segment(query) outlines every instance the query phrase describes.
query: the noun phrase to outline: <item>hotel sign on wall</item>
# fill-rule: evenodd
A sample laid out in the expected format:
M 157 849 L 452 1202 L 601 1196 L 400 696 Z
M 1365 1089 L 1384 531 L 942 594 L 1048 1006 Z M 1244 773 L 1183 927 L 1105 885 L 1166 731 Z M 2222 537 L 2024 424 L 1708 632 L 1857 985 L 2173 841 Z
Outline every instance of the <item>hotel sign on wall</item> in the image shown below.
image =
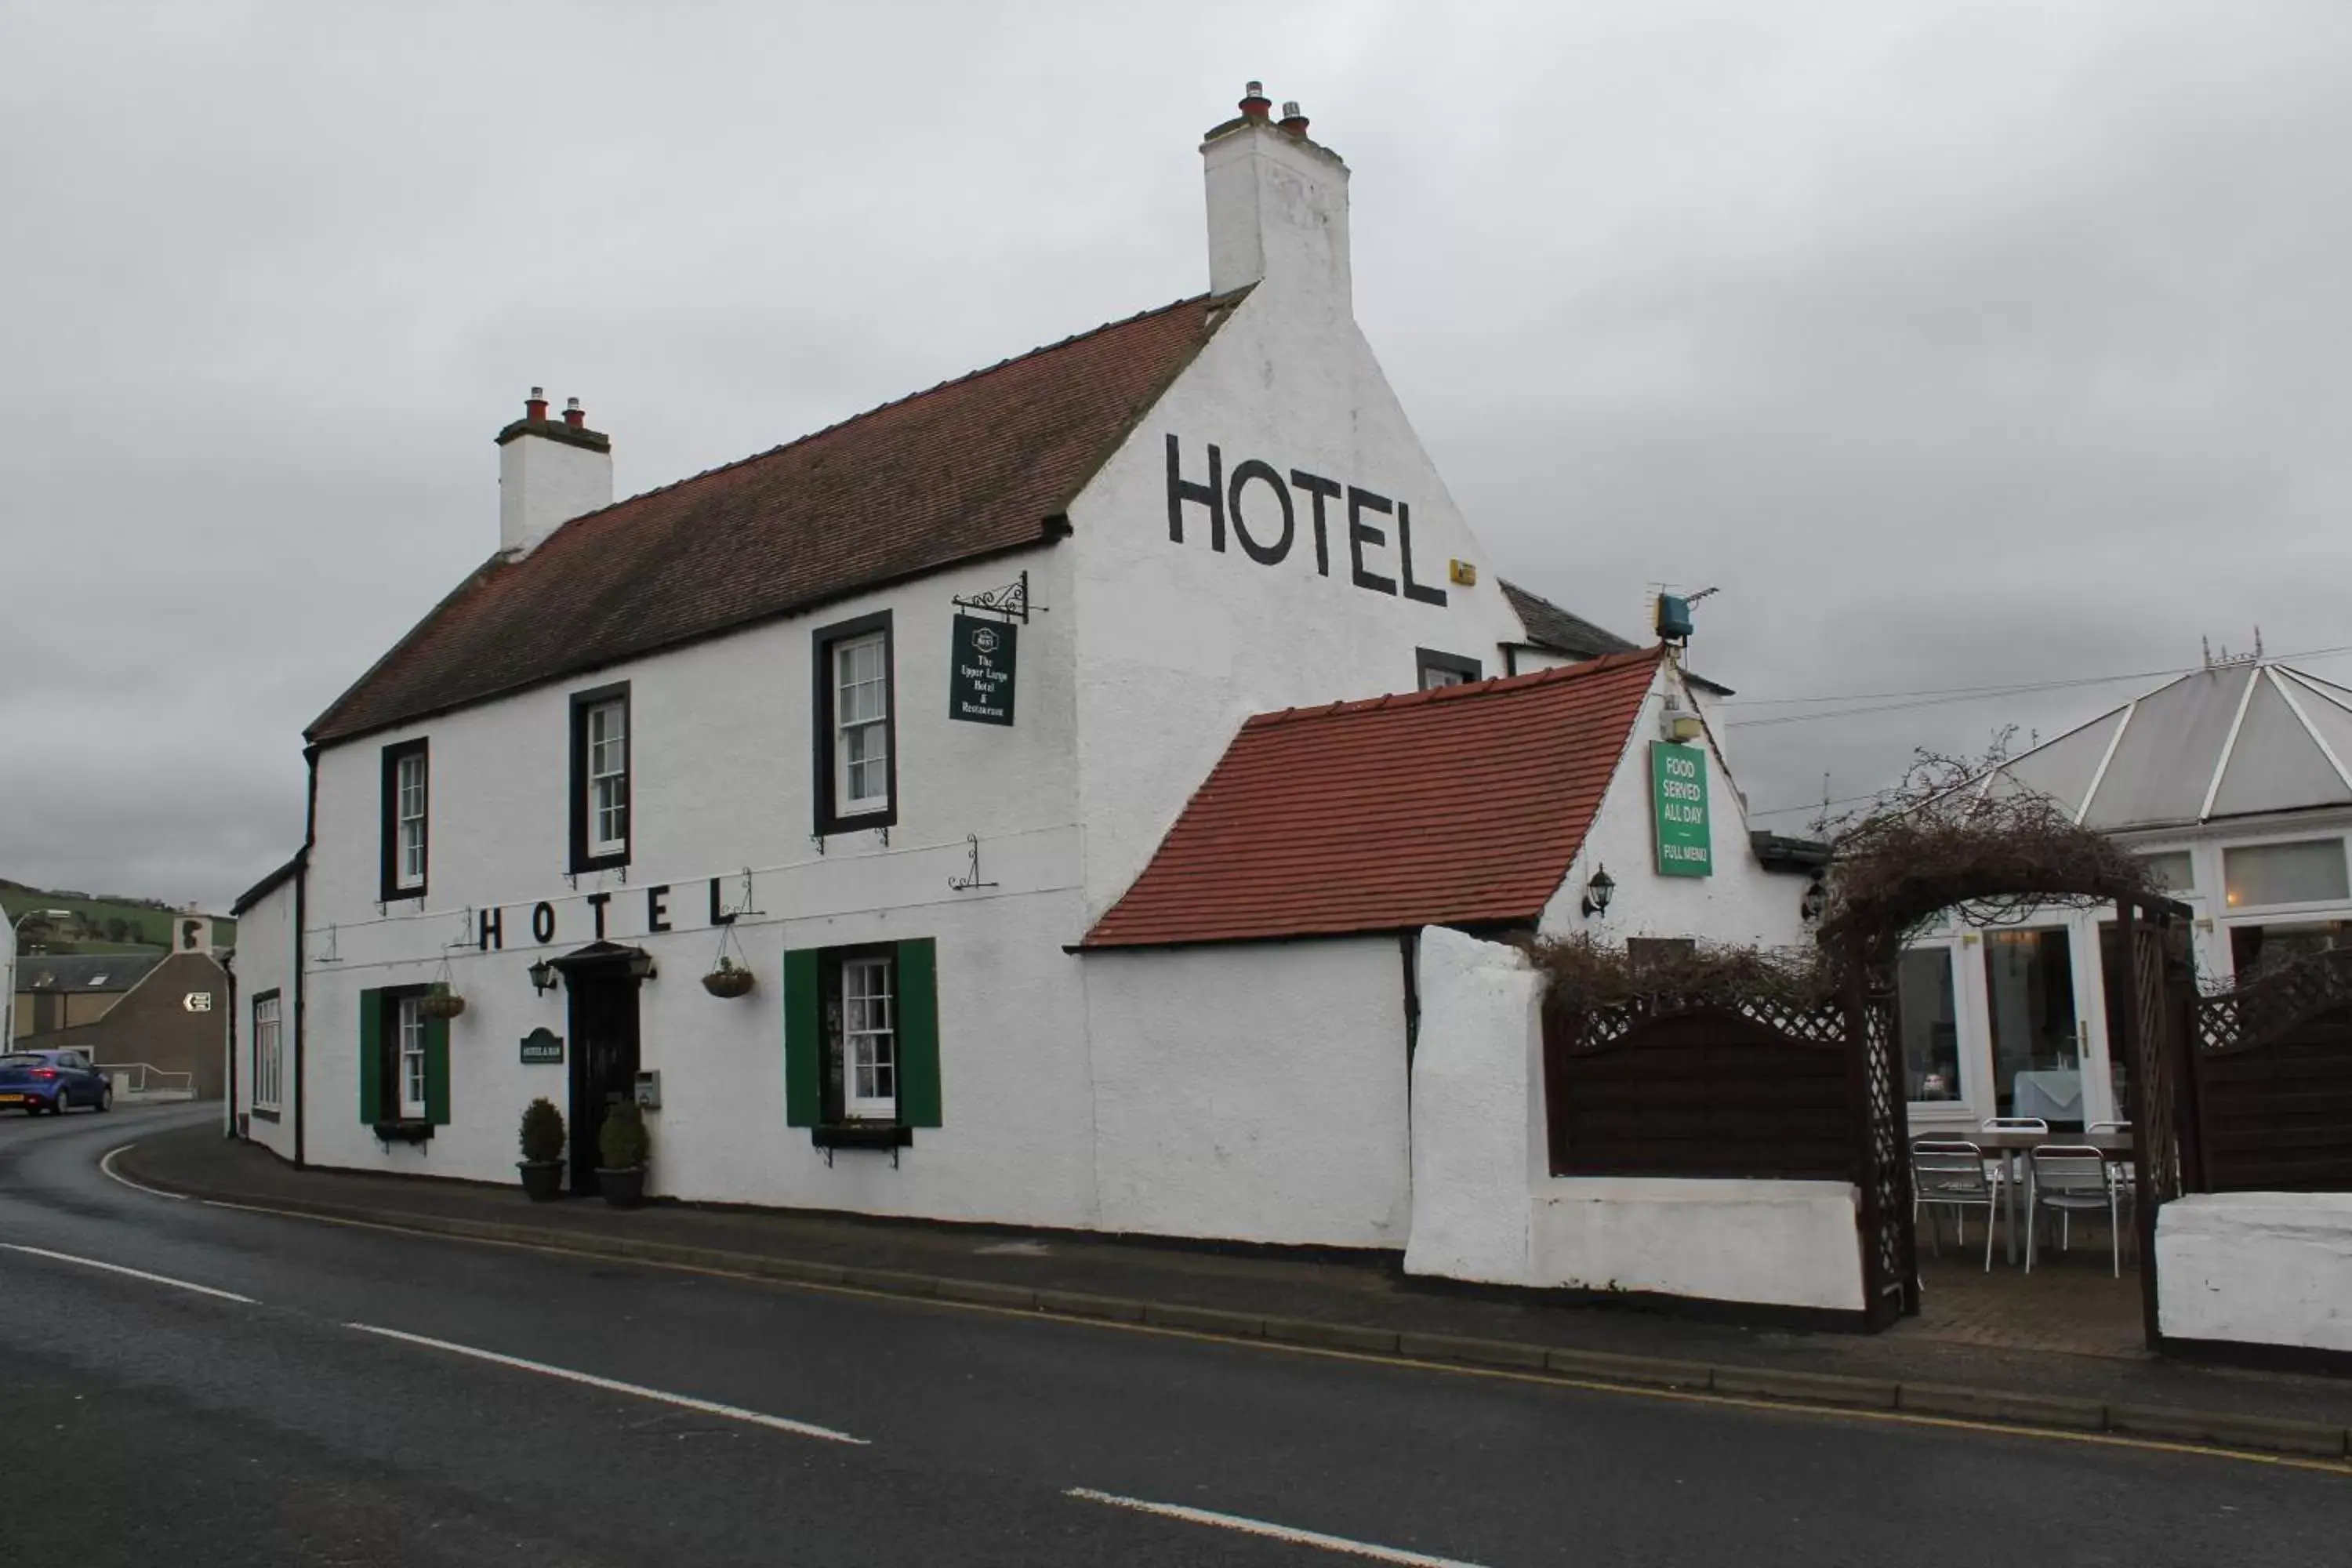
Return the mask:
M 1654 742 L 1649 747 L 1654 795 L 1654 831 L 1656 871 L 1663 876 L 1702 877 L 1712 874 L 1710 826 L 1708 821 L 1706 753 L 1702 749 L 1671 742 Z
M 950 720 L 1010 726 L 1013 723 L 1018 625 L 1010 621 L 997 622 L 961 614 L 954 616 L 950 655 Z

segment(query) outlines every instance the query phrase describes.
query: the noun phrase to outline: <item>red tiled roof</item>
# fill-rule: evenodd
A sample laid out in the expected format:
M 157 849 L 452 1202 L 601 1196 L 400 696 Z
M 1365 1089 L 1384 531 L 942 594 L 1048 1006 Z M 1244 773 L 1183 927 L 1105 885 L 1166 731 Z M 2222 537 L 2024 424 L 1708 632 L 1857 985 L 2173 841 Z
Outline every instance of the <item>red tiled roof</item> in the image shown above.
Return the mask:
M 1226 318 L 1239 295 L 1196 297 L 1072 338 L 868 412 L 798 441 L 571 521 L 519 563 L 494 557 L 450 595 L 310 726 L 310 740 L 330 742 L 844 597 L 973 558 L 1052 540 L 1077 493 Z
M 1612 655 L 1530 675 L 1250 718 L 1168 834 L 1140 877 L 1080 943 L 1086 949 L 1385 931 L 1424 925 L 1533 921 L 1561 883 L 1596 815 L 1660 662 L 1658 648 Z

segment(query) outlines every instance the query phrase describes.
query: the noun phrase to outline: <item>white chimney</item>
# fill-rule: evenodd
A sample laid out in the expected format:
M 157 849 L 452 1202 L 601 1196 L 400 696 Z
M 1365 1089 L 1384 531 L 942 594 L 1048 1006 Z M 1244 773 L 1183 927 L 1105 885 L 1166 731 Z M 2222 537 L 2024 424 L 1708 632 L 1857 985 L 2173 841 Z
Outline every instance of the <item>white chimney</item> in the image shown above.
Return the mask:
M 1259 83 L 1251 81 L 1240 104 L 1240 116 L 1210 131 L 1201 151 L 1204 156 L 1212 292 L 1223 293 L 1252 284 L 1327 300 L 1342 315 L 1352 317 L 1347 167 L 1336 153 L 1307 138 L 1307 121 L 1295 102 L 1286 104 L 1278 125 Z
M 548 403 L 541 387 L 531 387 L 524 417 L 509 424 L 496 437 L 500 452 L 499 495 L 501 552 L 510 560 L 520 561 L 568 521 L 613 504 L 614 486 L 609 437 L 587 428 L 578 398 L 570 399 L 561 423 L 547 418 Z

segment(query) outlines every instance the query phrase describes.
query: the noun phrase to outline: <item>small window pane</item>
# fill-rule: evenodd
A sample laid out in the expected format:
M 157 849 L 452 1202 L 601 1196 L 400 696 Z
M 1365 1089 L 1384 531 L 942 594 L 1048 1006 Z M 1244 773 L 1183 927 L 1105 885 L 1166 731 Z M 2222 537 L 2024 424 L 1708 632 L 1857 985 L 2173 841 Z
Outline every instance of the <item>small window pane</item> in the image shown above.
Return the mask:
M 601 854 L 615 852 L 625 847 L 627 834 L 627 744 L 625 703 L 615 701 L 597 705 L 587 712 L 589 833 L 592 851 Z
M 2294 843 L 2238 847 L 2226 850 L 2224 859 L 2227 902 L 2231 908 L 2310 901 L 2345 901 L 2352 898 L 2352 889 L 2347 889 L 2347 865 L 2342 839 L 2324 839 Z
M 2312 955 L 2352 945 L 2352 921 L 2306 921 L 2235 926 L 2229 929 L 2234 981 L 2241 985 Z
M 397 1016 L 398 1075 L 401 1116 L 411 1119 L 422 1118 L 427 1113 L 426 1101 L 425 1023 L 418 997 L 405 997 L 399 1001 Z
M 888 677 L 885 638 L 878 633 L 833 645 L 836 812 L 887 807 L 889 786 L 887 717 L 889 705 Z
M 2194 892 L 2193 858 L 2189 850 L 2151 853 L 2139 857 L 2158 890 L 2173 894 L 2185 894 Z
M 1955 985 L 1950 949 L 1924 948 L 1905 951 L 1898 963 L 1897 1013 L 1911 1101 L 1957 1101 L 1960 1097 Z

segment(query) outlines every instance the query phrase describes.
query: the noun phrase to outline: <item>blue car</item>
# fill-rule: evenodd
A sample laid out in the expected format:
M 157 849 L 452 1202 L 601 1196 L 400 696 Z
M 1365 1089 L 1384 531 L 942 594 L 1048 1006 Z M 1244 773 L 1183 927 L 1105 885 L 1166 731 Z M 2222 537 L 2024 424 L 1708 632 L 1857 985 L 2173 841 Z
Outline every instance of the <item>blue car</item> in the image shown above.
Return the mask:
M 112 1098 L 111 1079 L 96 1070 L 84 1052 L 69 1047 L 20 1051 L 0 1057 L 0 1110 L 21 1108 L 28 1116 L 45 1111 L 60 1115 L 74 1105 L 91 1106 L 101 1111 L 110 1110 Z

